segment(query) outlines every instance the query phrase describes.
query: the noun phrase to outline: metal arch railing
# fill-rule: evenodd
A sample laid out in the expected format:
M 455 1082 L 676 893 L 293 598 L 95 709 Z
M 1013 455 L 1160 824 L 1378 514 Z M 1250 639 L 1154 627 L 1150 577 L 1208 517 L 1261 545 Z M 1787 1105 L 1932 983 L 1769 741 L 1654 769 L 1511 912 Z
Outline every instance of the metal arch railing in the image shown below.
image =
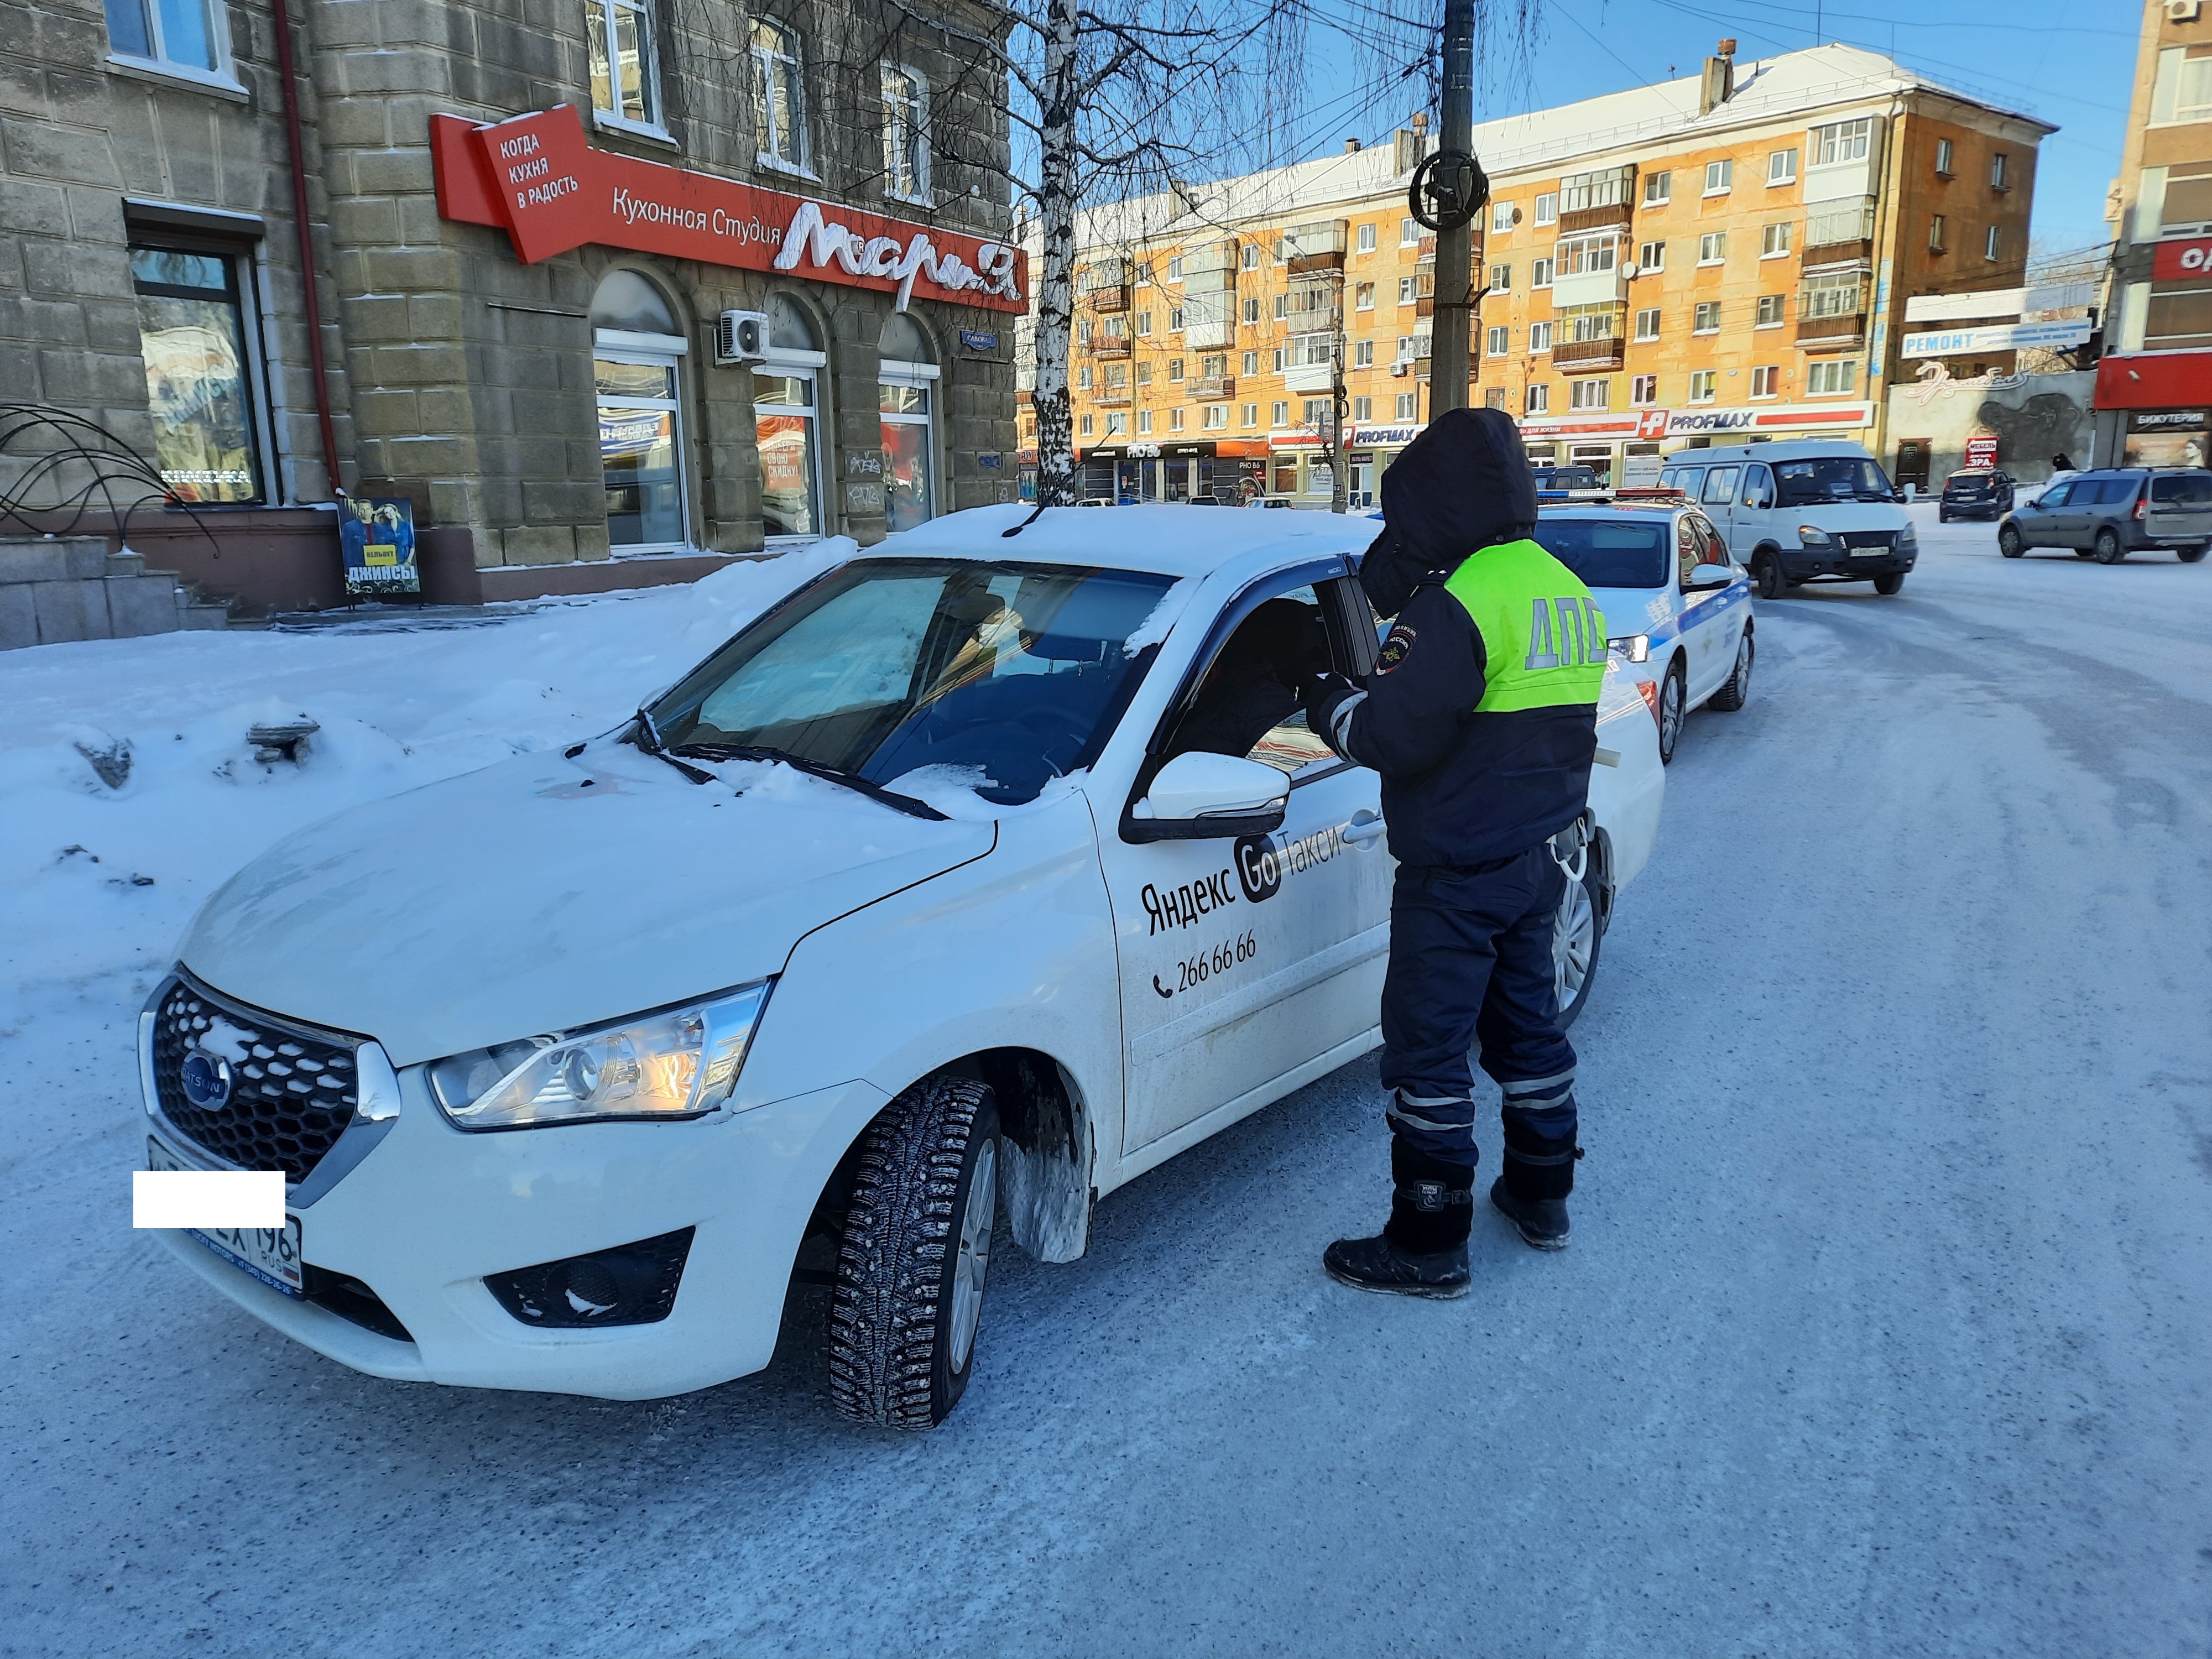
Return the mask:
M 148 503 L 183 508 L 211 544 L 216 540 L 199 514 L 166 483 L 155 464 L 97 422 L 55 405 L 0 402 L 0 527 L 12 521 L 40 537 L 74 534 L 100 504 L 126 546 L 131 519 Z

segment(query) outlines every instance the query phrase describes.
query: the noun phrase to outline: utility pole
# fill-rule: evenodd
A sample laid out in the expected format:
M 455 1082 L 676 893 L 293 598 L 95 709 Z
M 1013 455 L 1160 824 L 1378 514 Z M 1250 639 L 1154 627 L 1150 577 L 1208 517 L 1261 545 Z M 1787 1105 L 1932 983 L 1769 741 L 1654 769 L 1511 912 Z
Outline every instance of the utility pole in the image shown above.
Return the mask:
M 1333 477 L 1332 512 L 1341 514 L 1348 511 L 1349 459 L 1345 431 L 1347 401 L 1344 374 L 1346 341 L 1342 304 L 1344 280 L 1340 270 L 1335 288 L 1334 325 L 1333 332 L 1330 433 Z
M 1436 288 L 1432 308 L 1431 419 L 1468 404 L 1470 360 L 1473 212 L 1446 216 L 1437 236 Z M 1446 0 L 1443 46 L 1443 82 L 1440 156 L 1472 156 L 1474 114 L 1474 52 L 1476 0 Z

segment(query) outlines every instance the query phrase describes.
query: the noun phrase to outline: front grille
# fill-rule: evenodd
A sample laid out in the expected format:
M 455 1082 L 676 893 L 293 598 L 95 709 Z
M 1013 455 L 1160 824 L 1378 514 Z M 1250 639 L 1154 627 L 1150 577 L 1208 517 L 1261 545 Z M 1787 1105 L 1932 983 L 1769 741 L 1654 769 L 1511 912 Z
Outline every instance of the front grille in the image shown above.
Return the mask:
M 1843 545 L 1850 549 L 1894 547 L 1894 532 L 1850 532 L 1839 534 L 1838 539 Z
M 294 1185 L 306 1179 L 352 1121 L 358 1101 L 356 1040 L 309 1030 L 214 994 L 182 978 L 173 981 L 158 1007 L 153 1040 L 153 1066 L 159 1105 L 168 1124 L 208 1152 L 242 1170 L 281 1170 Z M 185 1093 L 182 1079 L 185 1059 L 197 1048 L 228 1061 L 231 1085 L 228 1098 L 218 1105 L 196 1106 Z

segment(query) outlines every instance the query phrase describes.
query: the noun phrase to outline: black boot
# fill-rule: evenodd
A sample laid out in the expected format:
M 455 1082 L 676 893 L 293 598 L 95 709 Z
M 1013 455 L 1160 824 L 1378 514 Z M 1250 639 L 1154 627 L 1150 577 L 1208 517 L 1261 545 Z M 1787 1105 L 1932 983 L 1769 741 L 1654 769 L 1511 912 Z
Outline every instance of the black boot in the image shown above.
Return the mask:
M 1565 1200 L 1572 1190 L 1575 1163 L 1582 1155 L 1572 1133 L 1557 1139 L 1544 1137 L 1509 1120 L 1504 1127 L 1504 1171 L 1490 1189 L 1492 1205 L 1515 1224 L 1525 1243 L 1540 1249 L 1563 1249 L 1569 1241 L 1569 1221 Z
M 1338 1281 L 1360 1289 L 1443 1299 L 1465 1296 L 1469 1287 L 1468 1240 L 1471 1224 L 1474 1166 L 1451 1164 L 1431 1158 L 1395 1136 L 1391 1146 L 1394 1188 L 1391 1217 L 1379 1237 L 1338 1240 L 1324 1252 L 1324 1269 Z

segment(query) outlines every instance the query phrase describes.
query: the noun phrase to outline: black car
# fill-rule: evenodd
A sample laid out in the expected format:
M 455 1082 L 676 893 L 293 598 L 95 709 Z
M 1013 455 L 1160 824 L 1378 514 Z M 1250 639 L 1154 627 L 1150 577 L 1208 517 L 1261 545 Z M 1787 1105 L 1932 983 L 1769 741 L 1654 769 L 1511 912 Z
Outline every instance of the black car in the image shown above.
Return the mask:
M 2014 507 L 2014 481 L 2004 473 L 1983 468 L 1956 471 L 1948 478 L 1939 499 L 1939 522 L 1949 522 L 1953 518 L 1997 519 Z

